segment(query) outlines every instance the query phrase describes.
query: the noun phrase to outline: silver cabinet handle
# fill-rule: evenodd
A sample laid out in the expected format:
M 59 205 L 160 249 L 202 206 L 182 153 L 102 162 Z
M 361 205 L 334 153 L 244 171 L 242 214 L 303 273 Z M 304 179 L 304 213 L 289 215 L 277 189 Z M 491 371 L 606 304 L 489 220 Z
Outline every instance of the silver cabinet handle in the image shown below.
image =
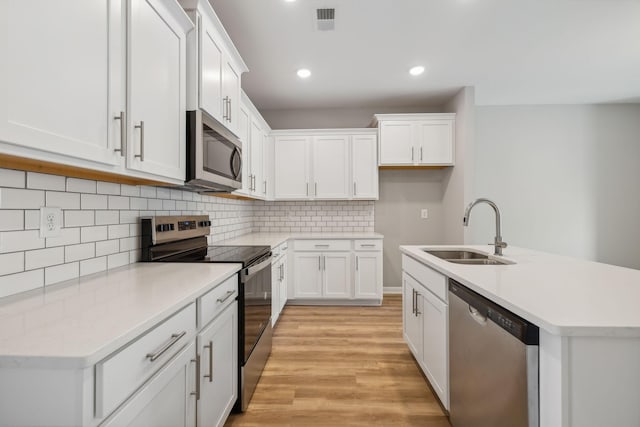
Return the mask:
M 282 264 L 280 265 L 281 273 L 281 281 L 285 280 L 284 279 L 285 274 L 284 271 L 284 264 Z
M 322 256 L 323 262 L 323 271 L 326 271 L 326 257 L 324 256 Z
M 318 186 L 317 182 L 315 182 L 314 193 L 315 196 L 319 195 L 318 194 Z
M 322 270 L 321 263 L 321 258 L 323 257 L 319 256 L 318 257 L 318 269 L 319 271 Z
M 135 125 L 134 128 L 139 129 L 140 129 L 140 154 L 135 155 L 134 157 L 140 158 L 140 161 L 143 162 L 144 160 L 144 121 L 140 121 L 140 125 Z
M 223 303 L 231 297 L 235 292 L 234 290 L 228 290 L 223 297 L 217 299 L 218 304 L 219 303 Z
M 309 196 L 309 184 L 307 181 L 306 186 L 306 195 Z
M 359 246 L 364 247 L 375 247 L 375 244 L 362 244 Z
M 356 270 L 359 270 L 359 258 L 360 257 L 356 256 Z
M 411 154 L 412 152 L 411 156 L 412 158 L 412 162 L 414 162 L 414 147 L 411 148 Z
M 353 184 L 353 192 L 354 196 L 357 194 L 356 183 L 355 181 Z
M 328 244 L 315 244 L 314 246 L 317 248 L 328 248 L 331 246 Z
M 267 182 L 265 179 L 263 182 L 263 194 L 266 194 L 267 190 Z
M 191 392 L 190 394 L 196 396 L 196 400 L 200 400 L 200 395 L 201 391 L 200 384 L 200 363 L 201 359 L 199 354 L 197 354 L 195 359 L 191 359 L 191 362 L 194 362 L 196 365 L 196 372 L 195 376 L 196 380 L 196 388 L 195 392 Z
M 252 175 L 252 190 L 255 191 L 256 191 L 256 176 L 254 175 Z
M 416 317 L 422 314 L 419 310 L 418 302 L 418 298 L 420 295 L 418 291 L 416 291 L 416 313 L 415 311 Z
M 423 148 L 421 145 L 420 150 L 420 160 L 422 163 L 423 159 Z
M 202 377 L 207 378 L 208 378 L 210 383 L 213 382 L 213 345 L 212 341 L 209 341 L 209 344 L 204 347 L 205 349 L 209 348 L 209 374 Z
M 186 335 L 187 331 L 183 331 L 179 333 L 172 334 L 170 339 L 164 345 L 154 352 L 146 355 L 146 359 L 147 357 L 152 362 L 156 360 L 183 337 Z
M 114 149 L 114 152 L 120 152 L 121 157 L 125 157 L 126 145 L 126 113 L 123 111 L 121 111 L 119 116 L 114 116 L 114 120 L 120 120 L 120 131 L 121 143 L 120 148 Z
M 228 121 L 231 122 L 232 122 L 232 101 L 230 97 L 228 97 Z
M 412 314 L 416 315 L 415 314 L 415 289 L 412 289 Z
M 226 120 L 228 119 L 228 115 L 227 111 L 228 107 L 228 102 L 227 104 L 228 97 L 224 97 L 222 101 L 223 101 L 223 119 Z

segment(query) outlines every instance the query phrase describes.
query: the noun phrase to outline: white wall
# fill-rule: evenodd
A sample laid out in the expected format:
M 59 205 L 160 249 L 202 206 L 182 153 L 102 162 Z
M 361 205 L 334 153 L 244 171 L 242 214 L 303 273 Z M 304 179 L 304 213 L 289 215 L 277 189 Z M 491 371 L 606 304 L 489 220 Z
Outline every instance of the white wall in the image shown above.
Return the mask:
M 444 107 L 445 112 L 456 113 L 455 138 L 455 166 L 446 169 L 443 181 L 444 239 L 444 244 L 461 244 L 466 243 L 468 231 L 464 228 L 462 221 L 465 205 L 470 201 L 473 188 L 473 184 L 475 124 L 475 96 L 473 87 L 465 87 L 456 94 Z
M 622 105 L 478 107 L 476 113 L 475 196 L 492 198 L 502 210 L 503 238 L 510 244 L 564 254 L 640 269 L 640 227 L 638 223 L 640 208 L 640 105 Z M 472 213 L 470 225 L 472 243 L 486 243 L 492 241 L 495 226 L 492 212 L 489 207 L 479 206 Z

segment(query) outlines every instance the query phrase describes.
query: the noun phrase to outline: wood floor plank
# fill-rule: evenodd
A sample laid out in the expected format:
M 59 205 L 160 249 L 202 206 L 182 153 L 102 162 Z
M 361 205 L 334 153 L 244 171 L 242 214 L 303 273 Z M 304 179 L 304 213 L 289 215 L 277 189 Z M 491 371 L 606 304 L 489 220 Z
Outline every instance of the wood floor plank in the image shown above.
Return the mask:
M 393 426 L 450 427 L 448 420 L 427 384 L 402 337 L 402 296 L 386 296 L 382 307 L 345 307 L 287 306 L 282 313 L 273 336 L 273 350 L 247 411 L 242 414 L 232 414 L 225 426 L 232 427 L 275 426 L 284 427 L 375 426 Z

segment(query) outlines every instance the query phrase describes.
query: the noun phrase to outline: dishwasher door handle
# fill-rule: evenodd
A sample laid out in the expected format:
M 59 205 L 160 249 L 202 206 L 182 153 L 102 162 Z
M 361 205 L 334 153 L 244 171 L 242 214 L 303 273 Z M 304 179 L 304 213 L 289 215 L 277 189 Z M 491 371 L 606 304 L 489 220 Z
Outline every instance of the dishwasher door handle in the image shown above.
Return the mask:
M 487 321 L 487 317 L 483 315 L 475 308 L 470 305 L 468 305 L 468 310 L 470 314 L 474 321 L 475 321 L 481 325 L 486 325 Z

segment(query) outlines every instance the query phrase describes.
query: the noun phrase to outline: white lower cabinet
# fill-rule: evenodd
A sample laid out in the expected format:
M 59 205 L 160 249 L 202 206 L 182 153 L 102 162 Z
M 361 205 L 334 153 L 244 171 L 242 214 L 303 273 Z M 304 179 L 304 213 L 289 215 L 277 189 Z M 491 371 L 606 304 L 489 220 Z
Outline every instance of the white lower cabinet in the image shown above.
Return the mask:
M 382 239 L 376 239 L 366 240 L 365 247 L 361 247 L 362 240 L 340 239 L 342 240 L 297 240 L 293 242 L 294 250 L 292 260 L 293 282 L 288 284 L 291 303 L 315 303 L 322 304 L 329 301 L 359 304 L 380 304 L 382 300 Z
M 196 403 L 195 368 L 196 357 L 195 344 L 192 342 L 156 374 L 131 398 L 101 425 L 107 427 L 146 427 L 151 426 L 164 427 L 188 427 L 195 426 Z
M 284 307 L 287 301 L 287 269 L 288 265 L 287 260 L 287 251 L 288 243 L 286 242 L 281 244 L 272 250 L 273 254 L 272 269 L 272 326 L 275 326 L 280 314 Z
M 197 405 L 197 426 L 223 426 L 237 398 L 237 353 L 238 319 L 237 302 L 233 302 L 230 306 L 198 334 L 197 339 L 199 359 L 199 397 Z
M 432 283 L 422 283 L 407 273 L 407 264 L 412 273 L 424 277 L 419 271 L 412 271 L 416 267 L 403 257 L 403 334 L 406 342 L 445 408 L 449 408 L 448 340 L 448 303 L 439 298 L 431 289 Z M 428 276 L 436 278 L 436 283 L 445 277 L 421 264 L 421 268 L 428 270 Z

